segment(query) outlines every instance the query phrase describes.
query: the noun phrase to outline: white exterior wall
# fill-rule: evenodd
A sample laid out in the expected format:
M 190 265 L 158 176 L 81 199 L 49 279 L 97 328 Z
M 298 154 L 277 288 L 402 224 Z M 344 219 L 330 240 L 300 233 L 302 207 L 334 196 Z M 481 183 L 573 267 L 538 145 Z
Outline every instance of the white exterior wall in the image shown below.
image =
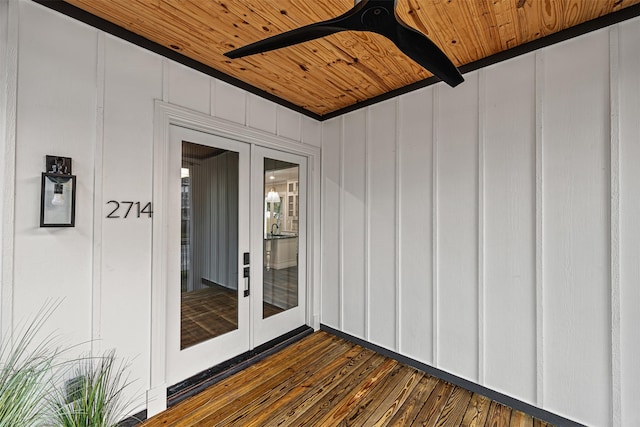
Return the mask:
M 78 351 L 116 348 L 118 355 L 132 360 L 131 379 L 136 380 L 133 390 L 141 398 L 138 410 L 144 407 L 144 392 L 149 389 L 150 363 L 150 335 L 152 220 L 148 218 L 106 219 L 113 206 L 106 203 L 110 200 L 152 202 L 154 100 L 158 99 L 252 128 L 316 146 L 320 145 L 320 126 L 318 122 L 152 53 L 26 0 L 0 0 L 0 65 L 2 69 L 2 151 L 0 157 L 3 190 L 2 229 L 2 328 L 31 316 L 48 300 L 62 298 L 61 306 L 47 325 L 48 330 L 58 330 L 68 343 L 85 343 Z M 46 154 L 71 157 L 78 184 L 75 228 L 39 228 L 40 178 Z M 10 181 L 16 180 L 14 211 Z M 15 222 L 12 228 L 10 220 L 15 211 Z
M 619 181 L 619 208 L 611 211 L 617 227 L 612 227 L 617 258 L 612 261 L 618 269 L 619 276 L 613 275 L 619 295 L 613 306 L 612 322 L 619 325 L 618 335 L 614 336 L 613 347 L 618 353 L 613 362 L 614 383 L 620 396 L 619 403 L 622 409 L 622 425 L 640 425 L 640 409 L 638 405 L 640 398 L 640 367 L 639 361 L 640 329 L 640 311 L 638 307 L 640 300 L 640 204 L 640 111 L 640 23 L 636 20 L 622 24 L 616 34 L 618 44 L 613 67 L 617 72 L 614 88 L 616 95 L 614 99 L 617 103 L 615 111 L 619 112 L 616 135 L 619 139 L 619 171 L 616 177 Z
M 640 334 L 639 329 L 640 275 L 640 18 L 629 21 L 465 75 L 467 81 L 453 90 L 441 83 L 323 123 L 322 323 L 576 421 L 592 425 L 640 425 Z

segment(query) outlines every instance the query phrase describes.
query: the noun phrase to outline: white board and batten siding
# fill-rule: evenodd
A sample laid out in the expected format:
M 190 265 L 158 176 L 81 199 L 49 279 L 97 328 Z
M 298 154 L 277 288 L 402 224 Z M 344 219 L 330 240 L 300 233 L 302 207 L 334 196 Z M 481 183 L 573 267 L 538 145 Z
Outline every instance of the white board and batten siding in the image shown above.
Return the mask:
M 342 282 L 350 285 L 344 288 L 344 309 L 349 312 L 347 316 L 343 314 L 344 323 L 343 327 L 348 333 L 362 336 L 367 333 L 364 329 L 367 306 L 358 302 L 367 299 L 365 284 L 367 275 L 367 267 L 365 239 L 367 235 L 366 199 L 367 183 L 366 166 L 367 162 L 366 133 L 366 113 L 363 109 L 345 116 L 343 121 L 342 134 L 342 140 L 349 142 L 342 144 L 341 180 L 344 189 L 340 203 L 342 228 L 350 230 L 352 238 L 341 241 L 341 253 L 352 254 L 342 266 Z
M 465 75 L 466 82 L 453 90 L 440 83 L 323 123 L 323 250 L 322 323 L 578 422 L 593 425 L 638 425 L 640 421 L 640 331 L 640 290 L 640 101 L 640 17 Z
M 610 295 L 609 246 L 609 145 L 609 43 L 607 30 L 546 49 L 544 58 L 542 98 L 543 102 L 542 123 L 543 248 L 542 260 L 544 361 L 543 400 L 553 412 L 565 412 L 570 408 L 592 422 L 601 425 L 611 419 L 610 402 L 612 396 L 609 377 L 611 362 L 609 299 Z M 594 388 L 600 390 L 600 399 L 593 399 Z
M 25 323 L 47 301 L 65 295 L 62 305 L 52 316 L 51 323 L 65 326 L 69 339 L 76 343 L 85 343 L 78 351 L 88 351 L 86 343 L 91 333 L 92 231 L 93 194 L 97 91 L 96 65 L 98 56 L 96 48 L 98 38 L 96 32 L 87 32 L 82 26 L 60 20 L 49 21 L 50 12 L 21 1 L 19 5 L 18 63 L 16 131 L 16 144 L 14 248 L 14 279 L 12 309 L 15 324 Z M 84 178 L 77 181 L 76 194 L 77 199 L 75 228 L 69 234 L 68 229 L 50 228 L 39 228 L 41 174 L 44 170 L 45 154 L 71 157 L 73 174 Z
M 619 163 L 619 190 L 620 194 L 619 219 L 619 270 L 620 310 L 619 314 L 620 330 L 620 362 L 619 369 L 622 416 L 622 425 L 640 425 L 640 410 L 637 405 L 640 400 L 640 352 L 638 343 L 640 343 L 640 312 L 638 308 L 640 303 L 640 133 L 640 25 L 637 19 L 619 25 L 619 61 L 613 67 L 618 67 L 619 131 L 620 152 Z
M 32 315 L 48 299 L 64 298 L 47 327 L 60 331 L 70 343 L 92 343 L 95 351 L 115 347 L 119 356 L 131 359 L 131 374 L 139 409 L 144 407 L 144 391 L 149 388 L 150 352 L 150 335 L 152 220 L 147 216 L 113 219 L 105 218 L 113 207 L 108 201 L 140 201 L 143 205 L 152 201 L 154 101 L 160 100 L 298 142 L 319 146 L 321 127 L 318 122 L 152 53 L 29 1 L 20 0 L 11 4 L 18 31 L 17 37 L 3 38 L 2 54 L 17 52 L 17 114 L 7 118 L 16 122 L 16 140 L 15 233 L 12 237 L 14 281 L 3 281 L 3 319 L 15 323 Z M 75 229 L 39 229 L 40 174 L 44 169 L 44 157 L 48 154 L 73 157 L 73 172 L 78 176 L 78 187 Z M 87 344 L 79 350 L 87 352 L 91 347 Z
M 375 105 L 368 109 L 367 132 L 367 184 L 368 234 L 367 238 L 368 264 L 368 320 L 367 329 L 370 341 L 387 348 L 395 346 L 396 341 L 397 301 L 398 297 L 395 286 L 396 274 L 397 241 L 396 236 L 397 219 L 396 197 L 396 151 L 397 121 L 395 100 L 390 100 Z M 350 283 L 343 283 L 343 288 L 348 287 Z M 350 240 L 351 236 L 344 236 L 344 240 Z M 348 139 L 344 144 L 349 144 Z M 349 253 L 345 256 L 353 256 Z

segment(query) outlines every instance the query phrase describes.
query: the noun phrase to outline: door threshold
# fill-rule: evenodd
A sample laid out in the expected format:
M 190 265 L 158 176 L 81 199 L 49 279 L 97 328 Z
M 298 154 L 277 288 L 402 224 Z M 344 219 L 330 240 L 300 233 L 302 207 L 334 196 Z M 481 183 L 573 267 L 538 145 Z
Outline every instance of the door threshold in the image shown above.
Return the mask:
M 184 400 L 192 396 L 197 394 L 208 387 L 234 374 L 271 355 L 305 337 L 314 331 L 311 327 L 304 325 L 259 346 L 252 350 L 248 351 L 208 369 L 167 388 L 167 408 L 171 407 Z

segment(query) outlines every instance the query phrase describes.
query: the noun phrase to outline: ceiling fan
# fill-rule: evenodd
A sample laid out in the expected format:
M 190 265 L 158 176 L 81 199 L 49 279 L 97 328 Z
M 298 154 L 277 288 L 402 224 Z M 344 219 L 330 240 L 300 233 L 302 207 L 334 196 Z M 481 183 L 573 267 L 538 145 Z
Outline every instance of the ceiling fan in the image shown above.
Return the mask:
M 356 31 L 368 31 L 377 33 L 384 36 L 393 42 L 402 52 L 453 88 L 464 81 L 463 77 L 455 66 L 445 54 L 429 39 L 422 33 L 410 27 L 401 20 L 395 12 L 396 0 L 361 0 L 350 10 L 338 17 L 324 21 L 311 24 L 273 36 L 227 52 L 225 56 L 233 59 L 277 49 L 327 36 L 334 33 L 351 30 Z

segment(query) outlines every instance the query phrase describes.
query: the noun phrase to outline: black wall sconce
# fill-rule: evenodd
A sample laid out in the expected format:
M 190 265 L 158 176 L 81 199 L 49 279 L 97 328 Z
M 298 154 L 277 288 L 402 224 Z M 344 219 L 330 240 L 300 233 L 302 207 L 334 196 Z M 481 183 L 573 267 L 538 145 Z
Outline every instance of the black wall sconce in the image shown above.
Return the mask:
M 76 176 L 72 174 L 72 159 L 67 157 L 62 157 L 46 155 L 46 172 L 42 172 L 40 227 L 75 227 Z

